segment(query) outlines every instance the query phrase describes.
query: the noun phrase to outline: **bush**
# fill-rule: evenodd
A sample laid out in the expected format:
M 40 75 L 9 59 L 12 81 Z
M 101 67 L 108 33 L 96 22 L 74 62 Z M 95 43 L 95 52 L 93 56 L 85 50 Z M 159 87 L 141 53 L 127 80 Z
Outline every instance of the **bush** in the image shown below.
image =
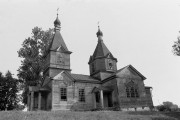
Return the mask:
M 169 109 L 168 109 L 163 105 L 160 105 L 156 106 L 157 110 L 160 111 L 169 111 Z
M 160 111 L 178 111 L 178 109 L 179 109 L 177 105 L 172 103 L 172 102 L 167 101 L 165 102 L 162 103 L 164 104 L 156 106 L 156 109 Z

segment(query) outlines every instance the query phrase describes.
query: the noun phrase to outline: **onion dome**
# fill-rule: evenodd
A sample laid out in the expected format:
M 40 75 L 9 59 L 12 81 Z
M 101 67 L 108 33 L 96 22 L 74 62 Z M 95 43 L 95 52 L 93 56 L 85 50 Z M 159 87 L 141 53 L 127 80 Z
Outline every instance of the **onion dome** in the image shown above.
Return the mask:
M 57 27 L 59 26 L 60 28 L 61 23 L 58 17 L 58 15 L 57 13 L 57 17 L 55 21 L 54 22 L 54 26 Z
M 99 25 L 98 27 L 98 32 L 96 33 L 97 37 L 102 36 L 103 36 L 102 30 L 101 32 Z

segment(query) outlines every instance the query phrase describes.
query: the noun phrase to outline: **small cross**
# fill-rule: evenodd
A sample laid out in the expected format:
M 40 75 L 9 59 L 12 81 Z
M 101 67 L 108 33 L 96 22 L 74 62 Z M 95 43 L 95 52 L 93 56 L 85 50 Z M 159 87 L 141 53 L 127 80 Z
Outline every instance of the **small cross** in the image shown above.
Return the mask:
M 58 15 L 59 9 L 58 7 L 57 11 L 57 15 Z

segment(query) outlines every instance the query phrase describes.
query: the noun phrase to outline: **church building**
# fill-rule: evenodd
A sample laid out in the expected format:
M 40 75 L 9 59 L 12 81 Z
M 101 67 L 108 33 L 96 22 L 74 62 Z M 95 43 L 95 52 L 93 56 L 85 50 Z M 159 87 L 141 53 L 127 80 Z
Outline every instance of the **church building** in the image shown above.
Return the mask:
M 97 46 L 95 48 L 94 52 L 90 57 L 88 62 L 90 74 L 88 75 L 78 74 L 72 73 L 70 63 L 70 56 L 72 52 L 68 49 L 64 41 L 60 32 L 61 24 L 58 15 L 54 23 L 54 35 L 52 41 L 50 45 L 47 53 L 44 57 L 45 61 L 45 68 L 43 72 L 44 77 L 44 81 L 41 85 L 35 86 L 29 86 L 29 91 L 27 95 L 28 97 L 28 101 L 27 105 L 29 111 L 38 110 L 46 110 L 50 111 L 59 110 L 85 110 L 108 109 L 113 109 L 118 108 L 121 110 L 128 110 L 133 108 L 135 110 L 147 108 L 153 108 L 153 104 L 151 92 L 152 87 L 145 86 L 143 82 L 147 79 L 142 74 L 131 65 L 128 65 L 120 69 L 117 69 L 117 64 L 118 60 L 109 50 L 106 46 L 103 40 L 103 34 L 98 25 L 97 40 Z

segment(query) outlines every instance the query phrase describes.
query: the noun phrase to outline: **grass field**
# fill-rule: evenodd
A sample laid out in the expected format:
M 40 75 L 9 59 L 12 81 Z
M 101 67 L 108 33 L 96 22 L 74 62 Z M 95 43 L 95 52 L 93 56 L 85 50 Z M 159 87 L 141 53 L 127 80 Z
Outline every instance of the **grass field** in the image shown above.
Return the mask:
M 162 112 L 164 113 L 158 112 L 147 112 L 149 111 L 143 112 L 130 112 L 112 111 L 97 111 L 89 112 L 91 111 L 85 112 L 81 112 L 63 111 L 54 111 L 49 112 L 43 111 L 25 112 L 17 111 L 1 111 L 0 114 L 0 120 L 180 120 L 180 112 Z

